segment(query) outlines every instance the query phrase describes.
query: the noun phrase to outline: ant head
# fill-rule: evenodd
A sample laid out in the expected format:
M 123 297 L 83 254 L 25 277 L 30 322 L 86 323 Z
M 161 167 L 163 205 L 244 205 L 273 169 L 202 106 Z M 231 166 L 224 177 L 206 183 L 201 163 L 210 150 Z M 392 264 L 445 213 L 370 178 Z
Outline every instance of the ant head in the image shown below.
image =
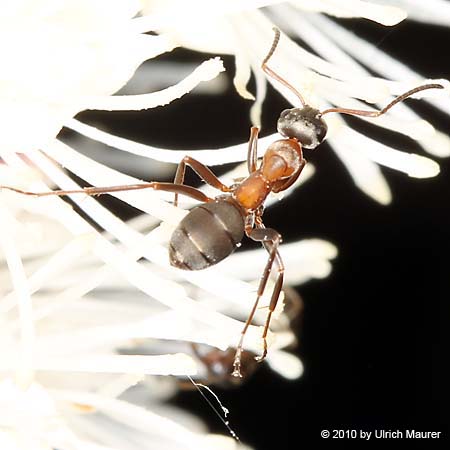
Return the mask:
M 295 138 L 305 148 L 310 149 L 314 149 L 322 142 L 326 135 L 328 129 L 320 111 L 307 105 L 301 94 L 290 84 L 267 65 L 268 61 L 272 56 L 278 44 L 280 36 L 280 31 L 274 27 L 275 37 L 272 46 L 263 61 L 261 67 L 264 72 L 272 78 L 276 80 L 297 96 L 303 106 L 300 108 L 296 108 L 284 110 L 281 114 L 277 124 L 278 133 L 287 138 Z
M 287 109 L 282 112 L 277 123 L 278 132 L 283 136 L 287 138 L 296 138 L 304 148 L 313 149 L 317 147 L 324 139 L 327 133 L 328 128 L 324 120 L 322 119 L 320 111 L 309 106 L 305 105 L 304 107 L 298 108 Z
M 314 149 L 322 142 L 326 135 L 327 131 L 327 126 L 322 117 L 326 114 L 331 113 L 336 113 L 370 117 L 377 117 L 385 113 L 398 103 L 403 101 L 414 94 L 427 89 L 444 89 L 443 85 L 435 83 L 429 83 L 412 89 L 397 97 L 381 110 L 370 111 L 341 108 L 330 108 L 321 112 L 307 105 L 301 94 L 290 84 L 267 65 L 277 46 L 280 38 L 280 31 L 274 27 L 275 37 L 272 46 L 263 61 L 261 65 L 262 70 L 269 76 L 280 83 L 292 92 L 300 101 L 303 107 L 284 110 L 281 114 L 277 124 L 278 132 L 285 137 L 297 139 L 304 148 L 310 149 Z

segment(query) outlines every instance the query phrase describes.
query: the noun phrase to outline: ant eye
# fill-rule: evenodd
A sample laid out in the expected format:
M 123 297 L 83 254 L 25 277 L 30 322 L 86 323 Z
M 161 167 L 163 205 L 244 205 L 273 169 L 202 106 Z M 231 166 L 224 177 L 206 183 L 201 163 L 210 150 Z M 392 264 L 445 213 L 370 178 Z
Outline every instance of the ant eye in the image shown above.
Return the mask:
M 320 111 L 309 106 L 306 106 L 302 108 L 296 108 L 284 110 L 280 115 L 277 125 L 278 132 L 285 137 L 290 138 L 295 138 L 301 143 L 304 148 L 310 149 L 314 149 L 322 142 L 326 135 L 328 127 L 325 122 L 321 117 Z

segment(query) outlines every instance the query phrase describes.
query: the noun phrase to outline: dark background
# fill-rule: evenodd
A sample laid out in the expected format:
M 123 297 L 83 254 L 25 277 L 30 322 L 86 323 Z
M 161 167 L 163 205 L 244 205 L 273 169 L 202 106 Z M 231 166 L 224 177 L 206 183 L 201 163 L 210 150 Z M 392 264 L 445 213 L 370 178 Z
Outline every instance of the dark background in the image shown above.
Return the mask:
M 268 210 L 264 222 L 282 233 L 286 243 L 300 238 L 320 237 L 334 243 L 340 249 L 331 276 L 323 280 L 313 281 L 298 288 L 305 303 L 302 327 L 298 331 L 300 344 L 297 350 L 306 367 L 302 379 L 288 383 L 263 366 L 244 386 L 233 390 L 215 389 L 223 403 L 231 410 L 230 424 L 244 442 L 259 450 L 307 448 L 308 444 L 338 445 L 338 440 L 320 438 L 320 431 L 337 429 L 442 431 L 445 437 L 439 441 L 416 442 L 417 448 L 443 447 L 450 436 L 449 379 L 446 369 L 449 353 L 448 336 L 450 284 L 450 217 L 448 211 L 450 179 L 450 160 L 441 160 L 441 175 L 428 180 L 417 180 L 389 169 L 383 169 L 393 193 L 393 203 L 388 206 L 379 205 L 358 190 L 339 159 L 326 143 L 306 156 L 316 167 L 316 174 L 298 193 Z M 241 99 L 231 87 L 223 96 L 188 96 L 164 108 L 136 113 L 88 113 L 81 118 L 118 134 L 157 146 L 192 149 L 224 146 L 247 140 L 250 125 L 248 117 L 250 103 Z M 450 77 L 450 62 L 446 48 L 450 42 L 450 32 L 446 28 L 408 23 L 400 24 L 391 30 L 367 22 L 348 20 L 345 24 L 427 77 Z M 174 403 L 195 411 L 216 433 L 227 433 L 225 429 L 197 392 L 179 393 Z M 274 132 L 278 113 L 289 105 L 271 88 L 264 106 L 263 135 Z M 411 104 L 442 131 L 449 130 L 450 118 L 419 102 L 412 100 Z M 380 132 L 379 139 L 400 149 L 410 149 L 412 142 L 389 132 Z M 159 60 L 178 60 L 201 61 L 205 56 L 183 50 L 177 50 Z M 377 447 L 402 444 L 392 440 L 374 442 Z M 226 66 L 233 73 L 233 58 L 225 57 Z M 374 127 L 364 127 L 358 122 L 357 127 L 374 134 Z M 413 145 L 419 154 L 428 156 Z

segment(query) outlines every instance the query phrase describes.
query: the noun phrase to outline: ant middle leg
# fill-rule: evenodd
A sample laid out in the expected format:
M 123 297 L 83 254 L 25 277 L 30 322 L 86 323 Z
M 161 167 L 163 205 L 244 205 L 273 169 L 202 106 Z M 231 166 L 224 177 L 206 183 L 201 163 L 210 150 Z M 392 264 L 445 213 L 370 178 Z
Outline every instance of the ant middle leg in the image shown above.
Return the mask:
M 185 176 L 186 166 L 188 166 L 205 182 L 215 188 L 223 192 L 230 192 L 230 188 L 222 183 L 214 173 L 207 166 L 195 159 L 189 156 L 185 156 L 178 165 L 174 181 L 175 185 L 184 185 L 184 180 Z M 174 206 L 178 206 L 178 193 L 175 193 L 174 202 Z
M 263 224 L 259 223 L 257 228 L 251 230 L 247 234 L 250 238 L 262 244 L 269 254 L 269 257 L 259 283 L 256 300 L 241 333 L 241 337 L 237 347 L 233 365 L 234 369 L 232 375 L 237 377 L 241 377 L 241 357 L 243 349 L 243 343 L 245 335 L 252 321 L 260 299 L 264 293 L 274 262 L 278 267 L 278 271 L 269 306 L 269 309 L 265 323 L 262 337 L 263 341 L 263 352 L 261 356 L 257 357 L 257 361 L 261 361 L 267 356 L 267 336 L 272 315 L 276 307 L 283 283 L 284 273 L 284 266 L 278 250 L 279 245 L 282 239 L 280 234 L 276 230 L 269 228 L 265 228 Z

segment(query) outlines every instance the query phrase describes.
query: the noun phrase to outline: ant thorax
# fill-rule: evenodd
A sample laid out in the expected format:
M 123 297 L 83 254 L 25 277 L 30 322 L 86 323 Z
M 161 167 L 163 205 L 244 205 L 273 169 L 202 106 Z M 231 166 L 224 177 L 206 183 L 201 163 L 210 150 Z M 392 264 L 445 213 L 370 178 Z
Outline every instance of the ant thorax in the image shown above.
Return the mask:
M 327 133 L 328 127 L 324 120 L 322 119 L 320 111 L 307 105 L 303 106 L 305 107 L 288 109 L 281 112 L 280 117 L 277 123 L 277 131 L 283 136 L 289 138 L 294 138 L 298 140 L 304 148 L 313 149 L 317 147 L 324 139 Z

